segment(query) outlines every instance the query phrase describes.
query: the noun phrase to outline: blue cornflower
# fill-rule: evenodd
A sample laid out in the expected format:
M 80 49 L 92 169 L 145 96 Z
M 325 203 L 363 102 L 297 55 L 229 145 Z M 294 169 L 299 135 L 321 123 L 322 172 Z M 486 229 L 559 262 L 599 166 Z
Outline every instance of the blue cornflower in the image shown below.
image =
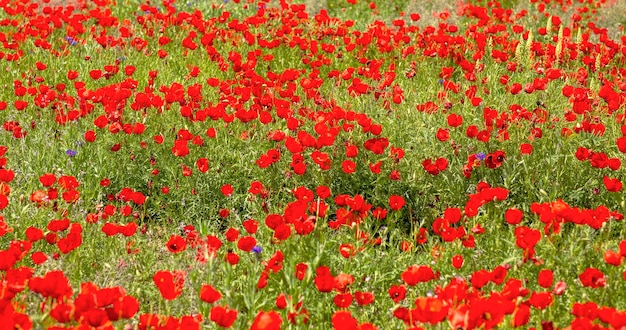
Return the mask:
M 66 36 L 64 39 L 69 42 L 70 45 L 73 46 L 77 44 L 78 43 L 75 39 L 70 36 Z
M 77 151 L 75 150 L 69 149 L 64 153 L 70 157 L 74 157 L 77 153 Z
M 262 251 L 262 247 L 258 245 L 257 245 L 253 247 L 251 251 L 256 254 L 260 254 Z
M 480 160 L 481 161 L 482 161 L 486 158 L 486 154 L 484 152 L 480 152 L 476 154 L 476 158 Z

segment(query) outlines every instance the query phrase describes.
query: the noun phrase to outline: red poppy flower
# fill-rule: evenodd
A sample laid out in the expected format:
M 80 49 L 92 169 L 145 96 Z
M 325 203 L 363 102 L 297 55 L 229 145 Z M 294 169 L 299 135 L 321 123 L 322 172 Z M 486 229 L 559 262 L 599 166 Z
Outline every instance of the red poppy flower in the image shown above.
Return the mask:
M 133 317 L 139 310 L 139 302 L 134 296 L 125 295 L 113 301 L 113 313 L 120 318 L 129 319 Z
M 71 176 L 61 176 L 58 180 L 59 185 L 63 190 L 68 191 L 76 189 L 79 185 L 79 184 L 75 177 Z
M 281 293 L 276 297 L 275 304 L 277 308 L 282 310 L 286 308 L 287 306 L 287 299 L 284 293 Z M 291 297 L 290 298 L 291 300 Z
M 111 180 L 107 178 L 102 178 L 104 179 L 101 179 L 99 184 L 100 184 L 101 187 L 108 187 L 110 185 L 111 181 Z
M 153 277 L 153 281 L 159 290 L 163 298 L 167 300 L 173 300 L 177 298 L 182 292 L 184 283 L 185 271 L 157 271 Z
M 445 209 L 443 217 L 451 224 L 457 223 L 461 220 L 462 214 L 461 210 L 456 207 L 452 208 L 453 207 Z
M 533 149 L 532 145 L 527 143 L 524 143 L 520 145 L 520 150 L 521 154 L 526 155 L 531 154 Z
M 333 299 L 334 305 L 340 308 L 347 308 L 351 305 L 353 298 L 352 300 L 352 295 L 349 293 L 337 293 Z
M 76 190 L 69 190 L 71 191 L 66 191 L 62 193 L 62 197 L 64 201 L 70 204 L 76 202 L 80 197 L 80 192 Z
M 57 234 L 53 232 L 50 232 L 46 234 L 44 238 L 48 244 L 55 244 L 58 240 L 58 236 Z
M 256 220 L 252 219 L 248 219 L 243 222 L 243 225 L 246 231 L 250 234 L 254 234 L 257 232 L 258 228 L 258 223 Z
M 418 232 L 416 233 L 415 238 L 417 244 L 423 244 L 427 242 L 428 238 L 428 232 L 425 227 L 420 227 Z
M 491 169 L 497 168 L 501 166 L 504 161 L 506 157 L 505 152 L 499 150 L 494 152 L 487 155 L 484 161 L 485 165 L 486 166 Z
M 221 192 L 224 196 L 229 197 L 232 195 L 234 190 L 231 184 L 224 184 L 221 188 Z
M 335 287 L 335 277 L 331 275 L 329 267 L 324 266 L 319 266 L 316 270 L 316 274 L 314 282 L 319 292 L 328 292 L 332 291 Z
M 230 210 L 224 208 L 219 211 L 219 216 L 224 219 L 228 217 L 230 213 Z
M 230 242 L 234 242 L 239 236 L 239 232 L 237 229 L 230 227 L 232 228 L 227 229 L 226 233 L 225 231 L 225 236 L 226 240 Z
M 229 328 L 233 325 L 236 320 L 238 312 L 227 307 L 217 306 L 211 308 L 210 315 L 210 320 L 214 322 L 221 327 Z
M 256 244 L 257 243 L 255 238 L 251 236 L 244 236 L 239 239 L 237 243 L 237 247 L 241 250 L 245 252 L 249 252 L 253 249 Z
M 82 228 L 80 224 L 74 223 L 67 236 L 57 241 L 57 246 L 62 253 L 66 254 L 79 247 L 82 243 Z
M 581 303 L 575 302 L 572 307 L 571 314 L 577 317 L 586 317 L 584 318 L 594 319 L 598 317 L 598 307 L 596 303 L 592 302 Z
M 584 272 L 579 275 L 579 279 L 582 285 L 586 287 L 597 288 L 605 286 L 606 280 L 604 274 L 599 270 L 595 268 L 589 267 Z
M 350 311 L 345 310 L 341 310 L 335 312 L 332 317 L 331 320 L 334 330 L 338 330 L 361 329 L 367 329 L 364 327 L 359 325 L 357 320 L 351 315 Z
M 209 170 L 209 166 L 208 161 L 206 158 L 199 158 L 196 163 L 197 167 L 200 172 L 205 173 Z
M 100 70 L 91 70 L 89 73 L 90 77 L 95 80 L 99 79 L 102 75 L 102 71 Z
M 179 139 L 175 140 L 175 141 L 174 145 L 171 150 L 174 155 L 179 157 L 183 157 L 189 154 L 188 144 L 188 140 Z
M 298 280 L 302 281 L 303 280 L 308 268 L 308 265 L 304 263 L 298 263 L 296 266 L 295 276 Z
M 35 265 L 39 265 L 47 261 L 48 257 L 47 255 L 40 251 L 36 251 L 31 254 L 31 259 Z
M 366 141 L 365 141 L 364 145 L 365 149 L 366 149 L 378 155 L 383 154 L 385 149 L 389 146 L 389 142 L 387 138 L 374 138 Z
M 331 196 L 331 191 L 329 187 L 325 186 L 318 186 L 315 192 L 318 197 L 322 199 L 325 199 Z
M 38 206 L 46 205 L 46 204 L 50 199 L 47 192 L 43 190 L 38 190 L 34 192 L 33 192 L 30 197 L 30 201 L 34 203 Z M 8 205 L 8 197 L 6 201 Z
M 530 318 L 530 307 L 526 304 L 522 304 L 518 305 L 513 314 L 512 326 L 516 327 L 520 327 L 527 324 L 529 322 Z
M 618 147 L 618 150 L 623 153 L 626 153 L 626 136 L 622 136 L 624 137 L 617 138 L 616 143 Z
M 521 210 L 514 208 L 509 208 L 505 213 L 505 219 L 508 224 L 512 225 L 516 225 L 520 223 L 523 217 L 523 213 Z
M 214 255 L 217 251 L 222 245 L 223 244 L 221 240 L 217 237 L 213 235 L 210 235 L 206 237 L 206 248 L 208 253 L 212 255 Z
M 281 215 L 277 214 L 270 214 L 266 216 L 265 223 L 266 226 L 272 229 L 275 229 L 280 225 L 284 223 L 283 217 Z
M 622 190 L 622 182 L 617 178 L 611 178 L 605 175 L 603 178 L 603 182 L 608 192 L 618 192 Z
M 351 158 L 353 158 L 357 156 L 358 154 L 358 147 L 354 145 L 346 144 L 346 157 Z
M 524 254 L 525 258 L 532 258 L 535 252 L 534 248 L 541 238 L 541 231 L 533 229 L 523 226 L 515 228 L 516 244 L 517 246 L 524 250 Z
M 607 250 L 603 255 L 604 259 L 607 264 L 615 266 L 619 266 L 622 262 L 623 258 L 620 254 L 621 253 L 610 250 Z
M 76 79 L 79 75 L 79 73 L 78 72 L 73 70 L 69 70 L 67 73 L 67 77 L 69 80 L 73 80 Z
M 538 277 L 538 284 L 543 288 L 550 288 L 552 285 L 554 279 L 554 275 L 552 271 L 548 269 L 544 269 L 539 272 Z
M 470 281 L 473 287 L 477 289 L 480 289 L 490 282 L 492 279 L 492 273 L 487 270 L 481 269 L 472 273 L 471 279 Z
M 58 322 L 62 323 L 66 323 L 71 322 L 74 316 L 74 305 L 70 303 L 60 303 L 54 306 L 50 312 L 50 317 L 51 317 Z
M 28 240 L 32 242 L 35 242 L 39 240 L 43 239 L 43 232 L 41 229 L 34 227 L 30 226 L 25 230 L 25 234 Z
M 266 312 L 261 310 L 256 316 L 250 329 L 251 330 L 281 330 L 282 320 L 281 315 L 274 311 Z
M 267 271 L 263 271 L 260 276 L 258 281 L 257 282 L 257 289 L 262 289 L 266 287 L 268 281 L 269 275 Z
M 354 278 L 351 274 L 339 273 L 335 278 L 335 289 L 340 292 L 346 292 L 347 288 L 354 282 Z
M 356 291 L 354 295 L 354 297 L 356 301 L 359 306 L 365 306 L 370 304 L 374 301 L 374 297 L 373 293 L 369 292 Z
M 451 261 L 454 268 L 459 269 L 463 266 L 464 260 L 462 256 L 457 254 L 453 256 Z
M 122 234 L 123 236 L 128 237 L 133 236 L 136 232 L 137 228 L 137 224 L 135 222 L 131 222 L 125 225 L 118 225 L 117 230 L 118 228 L 118 232 Z
M 449 310 L 449 306 L 443 302 L 441 298 L 429 297 L 420 297 L 415 300 L 415 307 L 412 311 L 411 315 L 416 319 L 416 321 L 433 324 L 436 324 L 444 320 L 447 315 Z
M 289 225 L 285 224 L 279 224 L 275 229 L 273 237 L 274 239 L 279 241 L 283 241 L 290 237 L 291 235 L 291 228 Z
M 39 177 L 39 180 L 44 187 L 49 187 L 53 185 L 56 181 L 56 177 L 54 174 L 46 173 L 48 174 L 44 174 Z
M 406 295 L 406 287 L 403 285 L 393 285 L 388 289 L 388 293 L 392 300 L 396 303 L 398 303 L 404 299 Z
M 192 171 L 192 169 L 187 166 L 183 164 L 181 167 L 182 167 L 182 172 L 183 176 L 189 177 L 190 176 L 193 174 Z
M 354 246 L 351 244 L 341 244 L 339 247 L 340 254 L 345 258 L 349 258 L 354 255 L 355 251 L 354 250 Z
M 342 165 L 342 169 L 344 173 L 349 174 L 351 174 L 355 172 L 356 167 L 356 163 L 350 160 L 344 160 L 341 165 Z
M 51 231 L 56 232 L 63 231 L 69 228 L 70 224 L 70 220 L 66 218 L 59 220 L 51 220 L 48 224 L 47 229 Z
M 551 305 L 553 301 L 553 297 L 551 292 L 532 292 L 529 301 L 530 305 L 531 305 L 535 308 L 541 310 L 546 308 L 550 305 Z
M 435 274 L 431 268 L 427 266 L 416 266 L 411 266 L 401 274 L 402 279 L 407 285 L 412 286 L 422 282 L 427 282 L 435 278 Z
M 178 253 L 184 251 L 186 248 L 186 243 L 185 239 L 178 235 L 172 235 L 166 244 L 166 245 L 169 251 L 173 253 Z
M 28 106 L 28 102 L 23 100 L 15 100 L 14 103 L 14 107 L 19 111 L 23 110 Z M 22 128 L 18 126 L 14 131 L 18 131 Z
M 397 211 L 401 209 L 405 204 L 405 201 L 402 196 L 394 195 L 393 195 L 389 197 L 389 205 L 391 210 Z
M 378 161 L 377 163 L 373 164 L 370 163 L 369 166 L 371 172 L 375 174 L 380 174 L 381 172 L 382 161 Z
M 449 164 L 448 160 L 445 158 L 441 157 L 437 159 L 436 158 L 435 164 L 436 168 L 440 171 L 442 171 L 446 170 Z
M 448 129 L 445 129 L 439 128 L 436 134 L 437 139 L 442 142 L 445 142 L 449 140 L 450 136 L 450 134 Z
M 261 182 L 257 181 L 253 181 L 252 183 L 251 181 L 250 187 L 248 190 L 248 192 L 254 195 L 256 195 L 261 194 L 261 193 L 264 189 L 263 185 Z
M 226 259 L 229 264 L 234 266 L 234 265 L 238 264 L 240 258 L 239 257 L 236 253 L 232 252 L 228 252 L 226 258 Z
M 460 115 L 456 114 L 449 114 L 447 118 L 447 122 L 449 126 L 453 127 L 457 127 L 461 125 L 462 125 L 463 119 L 464 118 Z
M 372 216 L 374 219 L 381 220 L 385 219 L 387 215 L 387 210 L 380 207 L 378 207 L 372 210 Z

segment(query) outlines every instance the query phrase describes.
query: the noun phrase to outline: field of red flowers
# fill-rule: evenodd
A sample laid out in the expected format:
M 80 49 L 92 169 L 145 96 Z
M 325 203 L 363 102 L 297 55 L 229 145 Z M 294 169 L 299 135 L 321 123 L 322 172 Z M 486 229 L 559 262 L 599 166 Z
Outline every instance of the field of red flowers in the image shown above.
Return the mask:
M 626 329 L 626 239 L 624 190 L 626 142 L 626 4 L 619 0 L 461 1 L 445 6 L 434 2 L 329 0 L 312 7 L 284 0 L 164 1 L 113 0 L 73 1 L 0 0 L 0 330 L 11 329 L 427 329 L 525 328 L 546 329 Z

